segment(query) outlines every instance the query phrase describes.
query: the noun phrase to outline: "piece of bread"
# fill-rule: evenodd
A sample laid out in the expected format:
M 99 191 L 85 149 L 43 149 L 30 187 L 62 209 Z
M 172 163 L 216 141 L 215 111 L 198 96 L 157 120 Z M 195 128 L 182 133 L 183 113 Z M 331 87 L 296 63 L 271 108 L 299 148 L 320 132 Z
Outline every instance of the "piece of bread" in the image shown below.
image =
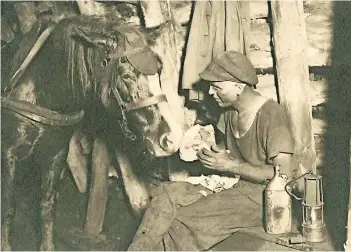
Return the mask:
M 212 145 L 216 144 L 215 141 L 214 129 L 212 125 L 203 126 L 196 124 L 187 130 L 183 136 L 180 146 L 179 152 L 180 158 L 184 161 L 190 162 L 198 160 L 197 152 L 203 148 L 210 149 Z

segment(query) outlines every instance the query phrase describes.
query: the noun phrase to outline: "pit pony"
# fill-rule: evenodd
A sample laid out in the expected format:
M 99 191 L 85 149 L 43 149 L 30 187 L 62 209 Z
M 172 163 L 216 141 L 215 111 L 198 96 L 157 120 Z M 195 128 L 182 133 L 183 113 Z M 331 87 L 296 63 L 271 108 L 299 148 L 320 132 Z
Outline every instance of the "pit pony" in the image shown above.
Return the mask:
M 14 196 L 17 176 L 22 176 L 38 170 L 40 177 L 41 250 L 54 250 L 53 236 L 55 193 L 63 165 L 66 159 L 69 142 L 74 132 L 88 118 L 93 118 L 108 127 L 117 129 L 124 136 L 131 140 L 137 139 L 139 146 L 155 156 L 169 156 L 179 149 L 179 138 L 182 134 L 181 126 L 174 120 L 165 96 L 161 91 L 159 73 L 161 62 L 150 48 L 150 42 L 138 27 L 115 20 L 106 19 L 101 17 L 78 16 L 62 20 L 57 23 L 39 22 L 20 41 L 13 57 L 3 60 L 2 77 L 1 110 L 2 115 L 1 126 L 1 174 L 1 203 L 2 207 L 1 246 L 2 250 L 10 250 L 10 231 L 15 213 L 15 201 Z M 114 119 L 108 119 L 105 114 Z M 25 162 L 30 165 L 20 165 Z

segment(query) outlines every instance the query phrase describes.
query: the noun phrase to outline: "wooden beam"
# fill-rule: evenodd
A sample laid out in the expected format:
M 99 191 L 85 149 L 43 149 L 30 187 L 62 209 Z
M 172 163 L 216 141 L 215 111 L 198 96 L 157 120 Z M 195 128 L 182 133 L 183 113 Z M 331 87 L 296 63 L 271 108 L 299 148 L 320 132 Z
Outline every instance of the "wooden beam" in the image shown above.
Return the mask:
M 159 26 L 168 20 L 170 19 L 164 16 L 168 16 L 162 2 L 157 1 L 142 1 L 140 2 L 142 11 L 144 16 L 145 27 L 150 28 Z
M 163 63 L 163 66 L 160 78 L 162 90 L 165 94 L 176 119 L 179 123 L 187 128 L 186 124 L 192 124 L 195 120 L 196 115 L 194 111 L 188 111 L 184 106 L 184 97 L 181 97 L 178 93 L 179 77 L 181 54 L 182 48 L 184 44 L 184 37 L 185 35 L 181 29 L 180 25 L 174 16 L 172 8 L 170 8 L 170 1 L 141 1 L 141 4 L 143 12 L 145 25 L 148 28 L 152 28 L 159 27 L 159 35 L 156 39 L 155 46 L 152 47 L 153 51 L 159 55 Z
M 85 226 L 85 231 L 88 235 L 93 236 L 99 235 L 102 230 L 106 209 L 107 198 L 108 194 L 107 195 L 108 190 L 107 186 L 108 180 L 108 174 L 110 166 L 110 161 L 108 149 L 105 141 L 97 137 L 94 142 L 92 156 L 92 165 L 91 178 L 89 199 L 87 212 Z
M 333 39 L 333 28 L 332 30 L 333 23 L 330 21 L 323 21 L 316 19 L 310 20 L 311 21 L 306 20 L 307 34 L 308 41 L 307 46 L 307 60 L 309 66 L 327 66 L 331 65 L 331 58 Z M 272 36 L 270 30 L 268 22 L 251 22 L 250 45 L 250 52 L 249 56 L 251 61 L 256 68 L 268 68 L 273 66 L 272 49 L 270 41 Z M 183 48 L 186 37 L 186 33 L 187 27 L 182 26 L 182 34 L 180 34 L 179 43 Z
M 317 81 L 309 80 L 308 89 L 308 93 L 311 104 L 311 106 L 316 106 L 327 103 L 328 98 L 327 92 L 328 90 L 328 80 L 326 79 L 322 79 Z M 277 100 L 277 90 L 274 78 L 274 75 L 270 74 L 265 74 L 267 75 L 258 75 L 259 83 L 257 86 L 257 91 L 261 93 L 263 95 L 275 100 Z
M 308 93 L 309 77 L 306 48 L 307 40 L 302 1 L 297 0 L 295 1 L 271 1 L 274 46 L 280 102 L 286 110 L 290 119 L 292 132 L 295 142 L 295 154 L 301 164 L 307 169 L 311 169 L 315 172 L 315 159 L 316 155 L 314 139 L 312 129 L 312 107 Z
M 10 26 L 14 24 L 9 24 L 6 19 L 5 19 L 3 15 L 1 15 L 1 40 L 6 41 L 4 42 L 9 43 L 13 40 L 14 40 L 16 35 L 14 29 L 13 31 L 12 27 Z
M 86 154 L 84 151 L 84 147 L 82 146 L 83 142 L 82 141 L 86 140 L 84 135 L 81 131 L 77 130 L 71 138 L 69 145 L 69 149 L 68 154 L 66 160 L 70 169 L 76 185 L 80 193 L 85 193 L 87 189 L 88 177 L 88 163 L 90 160 L 90 157 L 88 161 L 88 154 L 90 151 L 89 149 Z
M 187 25 L 190 20 L 191 13 L 193 4 L 193 2 L 189 2 L 176 6 L 174 6 L 173 10 L 175 20 L 176 20 L 182 25 Z
M 142 1 L 145 24 L 147 28 L 163 25 L 160 36 L 156 39 L 156 44 L 152 49 L 159 54 L 163 62 L 163 69 L 160 77 L 162 90 L 166 95 L 171 108 L 177 121 L 183 126 L 184 130 L 193 125 L 196 119 L 196 114 L 195 110 L 191 110 L 184 107 L 185 99 L 178 94 L 179 76 L 180 69 L 181 51 L 184 44 L 184 40 L 179 40 L 179 34 L 183 34 L 181 31 L 181 27 L 174 15 L 172 10 L 169 5 L 170 1 L 165 2 L 163 1 Z M 175 164 L 172 160 L 180 158 L 176 154 L 175 157 L 168 157 L 168 170 L 170 178 L 172 179 L 180 176 L 183 171 L 176 170 Z M 155 7 L 152 10 L 150 4 Z
M 333 21 L 312 16 L 305 19 L 306 23 L 307 41 L 306 45 L 307 47 L 307 60 L 309 66 L 318 66 L 331 65 L 331 56 L 333 41 Z M 265 22 L 256 23 L 252 21 L 251 25 L 250 44 L 251 56 L 250 58 L 255 67 L 265 68 L 273 66 L 272 55 L 272 49 L 270 44 L 271 38 L 271 34 L 269 24 Z M 291 37 L 292 41 L 298 38 Z
M 351 185 L 350 187 L 349 197 L 348 212 L 348 219 L 346 229 L 347 227 L 347 239 L 344 245 L 344 248 L 345 252 L 351 252 Z M 350 136 L 349 153 L 349 168 L 351 172 L 351 138 Z M 351 173 L 350 171 L 349 176 L 350 176 L 349 180 L 351 183 Z
M 86 0 L 80 1 L 82 0 L 76 0 L 80 13 L 84 15 L 105 15 L 106 13 L 106 11 L 104 7 L 101 3 L 96 2 L 92 0 Z
M 305 17 L 311 16 L 318 19 L 323 20 L 327 19 L 332 20 L 333 18 L 333 1 L 327 1 L 312 0 L 308 1 L 304 1 L 303 5 Z M 268 1 L 264 1 L 258 0 L 260 1 L 250 1 L 250 17 L 252 20 L 261 19 L 265 19 L 268 17 L 269 11 L 268 5 Z M 181 5 L 175 5 L 174 7 L 175 17 L 179 17 L 178 21 L 184 25 L 188 23 L 190 19 L 192 6 L 192 1 L 187 2 Z
M 25 33 L 29 31 L 32 26 L 37 20 L 36 11 L 36 7 L 34 2 L 16 2 L 18 3 L 14 3 L 14 7 L 17 13 L 18 18 L 20 22 L 20 27 L 22 32 Z
M 333 43 L 333 22 L 332 1 L 306 1 L 304 4 L 304 10 L 303 17 L 306 23 L 307 39 L 307 58 L 309 66 L 318 66 L 331 65 L 331 55 Z M 250 36 L 250 59 L 255 67 L 262 68 L 273 67 L 272 50 L 270 43 L 271 39 L 271 33 L 267 22 L 268 10 L 268 5 L 267 1 L 251 1 L 250 4 L 251 31 Z M 174 15 L 177 21 L 183 25 L 188 23 L 191 11 L 191 4 L 184 4 L 174 10 Z

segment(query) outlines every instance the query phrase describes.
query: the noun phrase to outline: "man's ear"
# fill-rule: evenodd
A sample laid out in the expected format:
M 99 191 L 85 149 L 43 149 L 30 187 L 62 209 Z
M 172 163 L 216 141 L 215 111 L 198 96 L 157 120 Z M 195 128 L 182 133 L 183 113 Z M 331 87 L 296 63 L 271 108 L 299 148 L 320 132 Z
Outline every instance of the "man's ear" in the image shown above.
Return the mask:
M 243 91 L 246 85 L 247 84 L 240 83 L 239 82 L 237 86 L 240 91 Z

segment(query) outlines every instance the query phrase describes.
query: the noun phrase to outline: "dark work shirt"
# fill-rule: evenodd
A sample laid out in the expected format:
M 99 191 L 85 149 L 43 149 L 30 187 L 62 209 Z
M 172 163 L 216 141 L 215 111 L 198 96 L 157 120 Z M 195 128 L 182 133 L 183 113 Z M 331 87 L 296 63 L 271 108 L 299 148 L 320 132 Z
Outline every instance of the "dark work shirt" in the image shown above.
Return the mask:
M 291 133 L 289 121 L 287 114 L 283 107 L 273 100 L 267 100 L 257 112 L 257 114 L 249 130 L 240 138 L 235 137 L 233 122 L 234 110 L 225 111 L 218 124 L 218 128 L 224 130 L 225 136 L 225 142 L 226 148 L 234 158 L 242 160 L 255 165 L 272 164 L 272 159 L 280 153 L 294 153 L 294 141 Z

